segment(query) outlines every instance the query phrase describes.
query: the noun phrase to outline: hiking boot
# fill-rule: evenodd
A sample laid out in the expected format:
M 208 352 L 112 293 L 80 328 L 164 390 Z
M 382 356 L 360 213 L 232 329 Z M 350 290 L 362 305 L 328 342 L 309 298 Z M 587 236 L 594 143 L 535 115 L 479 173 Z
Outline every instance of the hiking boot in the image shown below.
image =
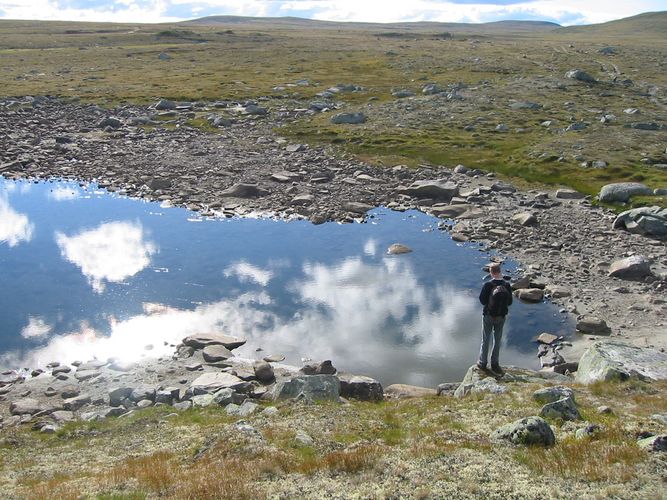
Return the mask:
M 478 361 L 476 364 L 477 368 L 479 368 L 481 370 L 486 371 L 487 369 L 487 365 L 482 363 Z
M 491 371 L 501 377 L 505 375 L 505 371 L 499 366 L 492 366 Z

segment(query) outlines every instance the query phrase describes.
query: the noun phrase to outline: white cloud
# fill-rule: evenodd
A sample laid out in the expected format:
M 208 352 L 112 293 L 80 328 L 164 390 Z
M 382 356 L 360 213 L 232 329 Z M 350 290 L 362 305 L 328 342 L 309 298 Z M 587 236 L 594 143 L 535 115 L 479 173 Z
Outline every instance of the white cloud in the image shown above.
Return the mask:
M 12 208 L 6 198 L 0 196 L 0 243 L 7 243 L 11 248 L 22 242 L 28 242 L 32 239 L 34 231 L 34 224 L 31 223 L 27 215 L 19 213 Z
M 117 222 L 104 223 L 95 229 L 84 231 L 70 237 L 58 231 L 55 235 L 55 239 L 64 258 L 81 268 L 82 273 L 86 276 L 96 292 L 101 293 L 105 288 L 104 282 L 121 282 L 127 278 L 136 274 L 149 265 L 151 256 L 157 251 L 156 244 L 146 240 L 141 223 Z
M 64 201 L 76 199 L 80 196 L 75 189 L 62 186 L 58 186 L 52 190 L 48 193 L 48 197 L 56 201 Z
M 231 265 L 224 270 L 224 275 L 227 277 L 236 276 L 242 284 L 250 281 L 256 283 L 262 286 L 266 286 L 273 276 L 273 272 L 253 265 L 245 261 L 240 261 Z
M 52 327 L 49 325 L 42 319 L 38 317 L 34 317 L 30 316 L 29 319 L 28 325 L 22 329 L 21 336 L 26 339 L 37 338 L 42 338 L 48 335 L 51 331 Z

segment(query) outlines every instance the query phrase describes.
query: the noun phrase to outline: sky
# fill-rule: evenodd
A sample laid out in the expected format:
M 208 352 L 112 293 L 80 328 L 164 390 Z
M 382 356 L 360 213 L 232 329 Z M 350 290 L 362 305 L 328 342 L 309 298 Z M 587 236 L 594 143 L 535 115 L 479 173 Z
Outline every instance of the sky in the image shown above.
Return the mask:
M 378 22 L 439 21 L 444 22 L 487 22 L 503 20 L 539 20 L 555 22 L 562 25 L 574 25 L 599 23 L 647 12 L 667 10 L 667 0 L 407 0 L 179 0 L 0 0 L 0 19 L 22 19 L 149 23 L 178 21 L 213 15 L 230 15 L 268 17 L 293 16 L 312 19 L 337 21 Z

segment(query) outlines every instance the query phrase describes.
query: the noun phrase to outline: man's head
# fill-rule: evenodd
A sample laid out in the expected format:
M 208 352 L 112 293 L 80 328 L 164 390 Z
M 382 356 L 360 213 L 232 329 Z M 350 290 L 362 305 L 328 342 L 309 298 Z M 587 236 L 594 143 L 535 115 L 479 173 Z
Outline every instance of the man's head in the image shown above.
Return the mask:
M 498 279 L 502 277 L 501 270 L 501 265 L 498 263 L 493 263 L 489 265 L 489 270 L 490 274 L 494 279 Z

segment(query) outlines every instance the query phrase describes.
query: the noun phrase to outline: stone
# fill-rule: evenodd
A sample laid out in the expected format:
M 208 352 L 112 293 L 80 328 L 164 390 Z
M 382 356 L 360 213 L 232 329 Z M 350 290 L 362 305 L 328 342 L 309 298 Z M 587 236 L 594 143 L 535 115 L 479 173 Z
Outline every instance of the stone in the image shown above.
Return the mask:
M 360 112 L 355 113 L 340 113 L 333 116 L 330 121 L 334 124 L 360 124 L 366 122 L 366 116 Z
M 614 229 L 623 229 L 631 233 L 660 238 L 667 238 L 667 208 L 663 208 L 658 206 L 653 206 L 649 207 L 641 207 L 625 211 L 618 215 L 614 221 L 613 226 Z
M 141 409 L 146 408 L 153 406 L 153 401 L 146 399 L 145 399 L 137 402 L 137 407 Z
M 207 407 L 214 403 L 214 394 L 200 394 L 192 397 L 190 401 L 194 407 Z
M 351 202 L 350 201 L 342 203 L 342 208 L 346 211 L 351 212 L 356 214 L 365 215 L 366 213 L 374 208 L 373 206 L 365 203 L 355 202 Z
M 268 114 L 268 110 L 266 108 L 253 104 L 249 104 L 245 107 L 244 111 L 246 114 L 253 115 L 263 116 Z
M 256 184 L 246 183 L 238 183 L 233 185 L 229 188 L 220 192 L 219 196 L 223 197 L 244 198 L 253 198 L 262 197 L 268 195 L 269 191 L 260 187 Z
M 178 400 L 180 390 L 175 387 L 169 387 L 156 391 L 155 396 L 155 404 L 159 403 L 167 405 L 171 405 Z
M 331 360 L 326 360 L 319 363 L 315 363 L 307 364 L 302 367 L 300 371 L 307 375 L 319 375 L 324 374 L 331 375 L 335 374 L 337 370 L 332 364 Z
M 136 402 L 143 400 L 149 400 L 153 401 L 155 399 L 155 395 L 156 391 L 154 387 L 147 385 L 141 385 L 134 388 L 130 394 L 129 397 L 130 400 Z
M 246 400 L 239 406 L 233 403 L 227 406 L 227 412 L 229 415 L 233 415 L 245 418 L 255 413 L 258 409 L 259 405 L 249 400 Z
M 590 83 L 592 84 L 597 83 L 597 80 L 592 76 L 586 72 L 578 69 L 567 71 L 566 76 L 567 78 L 572 79 L 586 83 Z
M 562 286 L 550 284 L 545 287 L 545 293 L 549 295 L 551 298 L 555 299 L 567 297 L 571 296 L 571 291 L 567 288 Z
M 264 409 L 261 413 L 263 415 L 269 417 L 277 415 L 279 412 L 278 408 L 274 406 L 269 406 Z
M 228 349 L 222 345 L 216 345 L 210 345 L 205 347 L 202 352 L 203 358 L 207 363 L 214 363 L 218 362 L 223 361 L 233 356 L 232 352 Z
M 667 413 L 663 414 L 652 414 L 651 419 L 665 426 L 667 426 Z
M 275 363 L 281 362 L 285 360 L 285 356 L 280 354 L 275 354 L 273 355 L 269 355 L 264 357 L 263 360 L 270 363 L 277 362 Z
M 304 375 L 277 381 L 272 393 L 273 400 L 292 399 L 302 399 L 308 402 L 323 401 L 333 401 L 338 402 L 340 395 L 340 383 L 337 377 L 330 375 Z
M 78 369 L 74 374 L 74 376 L 77 380 L 81 381 L 85 381 L 91 379 L 100 375 L 100 372 L 97 370 L 82 370 Z
M 400 399 L 417 397 L 432 396 L 437 395 L 437 391 L 435 389 L 405 384 L 392 384 L 385 388 L 384 391 L 385 395 L 391 398 Z
M 396 191 L 400 194 L 403 194 L 420 199 L 424 199 L 429 198 L 435 200 L 440 200 L 448 202 L 454 197 L 458 195 L 459 189 L 457 184 L 446 180 L 421 180 L 414 182 L 406 188 L 400 188 Z
M 173 101 L 165 99 L 161 99 L 155 106 L 155 109 L 159 111 L 170 110 L 174 110 L 177 106 L 177 104 Z
M 648 259 L 642 255 L 632 255 L 632 256 L 612 262 L 609 268 L 609 276 L 627 280 L 644 280 L 642 279 L 652 274 Z
M 103 129 L 109 127 L 113 129 L 116 129 L 121 127 L 123 122 L 119 119 L 115 117 L 107 117 L 98 122 L 97 127 Z
M 458 383 L 442 383 L 437 386 L 436 392 L 438 396 L 453 396 L 458 388 L 460 384 Z
M 667 452 L 667 434 L 652 436 L 641 439 L 637 442 L 638 446 L 643 449 L 650 452 Z
M 51 417 L 57 422 L 63 423 L 66 422 L 70 422 L 75 420 L 75 415 L 72 411 L 62 410 L 58 410 L 51 413 Z
M 230 404 L 240 404 L 248 398 L 245 394 L 240 394 L 236 392 L 230 388 L 224 388 L 214 393 L 214 403 L 220 406 L 226 406 Z
M 499 181 L 497 181 L 491 185 L 491 190 L 495 192 L 508 192 L 513 193 L 517 191 L 516 187 L 511 184 L 505 182 Z
M 174 409 L 181 410 L 186 410 L 191 409 L 193 405 L 191 401 L 187 400 L 181 402 L 175 403 L 172 405 Z
M 413 97 L 416 93 L 412 91 L 407 89 L 401 89 L 392 92 L 392 96 L 399 98 Z
M 589 347 L 581 357 L 575 379 L 579 383 L 588 384 L 599 381 L 636 379 L 647 380 L 667 380 L 667 354 L 651 348 L 634 346 L 615 341 L 598 341 Z
M 597 335 L 605 335 L 610 333 L 610 329 L 604 320 L 593 316 L 584 316 L 578 320 L 576 324 L 576 330 L 582 333 L 592 334 Z
M 427 95 L 433 95 L 444 92 L 444 89 L 434 83 L 430 83 L 423 86 L 422 90 L 422 94 Z
M 574 400 L 574 392 L 571 388 L 563 386 L 554 386 L 552 387 L 548 387 L 536 390 L 532 396 L 534 400 L 541 404 L 551 403 L 564 398 L 570 398 Z
M 549 345 L 553 344 L 557 341 L 559 337 L 555 335 L 546 332 L 542 332 L 535 340 L 539 343 Z
M 523 226 L 533 226 L 538 224 L 538 220 L 533 214 L 526 212 L 522 213 L 519 213 L 512 216 L 512 220 L 517 223 Z
M 575 373 L 578 369 L 578 361 L 572 362 L 564 362 L 553 365 L 553 371 L 556 373 L 562 374 L 564 375 L 568 373 Z
M 291 205 L 305 206 L 310 205 L 315 201 L 314 195 L 310 194 L 299 194 L 293 198 L 290 202 Z
M 412 249 L 402 244 L 398 243 L 393 243 L 395 244 L 390 245 L 387 251 L 387 254 L 391 255 L 395 255 L 404 254 L 412 252 Z
M 311 446 L 315 443 L 314 442 L 313 438 L 305 432 L 301 430 L 298 430 L 295 435 L 294 441 L 295 440 L 299 445 L 306 446 Z
M 193 381 L 190 387 L 192 394 L 213 393 L 223 388 L 233 388 L 238 385 L 244 383 L 241 379 L 228 373 L 220 372 L 206 372 Z
M 164 190 L 170 188 L 172 183 L 170 179 L 166 178 L 162 178 L 154 177 L 147 184 L 149 188 L 153 191 Z
M 80 393 L 80 389 L 78 386 L 74 385 L 70 385 L 65 387 L 61 390 L 61 396 L 63 399 L 67 399 L 75 397 L 79 395 Z
M 454 397 L 461 398 L 468 396 L 470 394 L 484 393 L 489 394 L 501 394 L 506 392 L 507 388 L 503 385 L 499 384 L 497 380 L 486 372 L 473 365 L 468 370 L 462 381 L 454 392 Z
M 87 404 L 91 403 L 92 399 L 90 395 L 86 394 L 82 394 L 72 398 L 67 399 L 63 401 L 63 408 L 68 411 L 75 411 L 79 409 Z
M 201 349 L 210 345 L 221 345 L 230 350 L 237 348 L 245 344 L 246 340 L 237 337 L 215 333 L 209 334 L 197 334 L 186 337 L 182 342 L 187 346 L 193 347 L 195 349 Z
M 120 406 L 123 400 L 128 399 L 132 393 L 134 388 L 127 386 L 117 387 L 109 389 L 108 393 L 110 406 Z
M 598 434 L 601 430 L 600 426 L 596 424 L 588 424 L 584 427 L 576 430 L 575 434 L 575 438 L 579 440 L 584 439 L 591 438 Z
M 652 190 L 642 183 L 624 182 L 626 183 L 614 183 L 605 185 L 602 187 L 598 197 L 601 202 L 611 203 L 616 202 L 627 202 L 632 196 L 641 195 L 652 195 Z
M 347 374 L 339 374 L 338 376 L 340 383 L 340 394 L 342 397 L 355 399 L 365 401 L 382 401 L 384 398 L 384 392 L 380 382 L 370 377 Z
M 538 445 L 547 447 L 555 444 L 555 436 L 549 424 L 543 419 L 537 416 L 530 416 L 505 425 L 492 432 L 490 438 L 496 440 L 506 440 L 518 445 L 530 445 L 528 446 Z
M 555 197 L 559 199 L 582 199 L 586 196 L 584 194 L 574 190 L 566 189 L 560 189 L 556 191 Z
M 273 368 L 268 362 L 256 362 L 253 367 L 255 376 L 257 380 L 263 383 L 270 383 L 275 380 L 275 376 Z
M 523 276 L 511 284 L 511 288 L 514 290 L 528 289 L 531 288 L 531 280 L 529 276 Z
M 519 289 L 515 291 L 515 294 L 520 300 L 528 302 L 536 303 L 542 301 L 544 296 L 544 290 L 537 288 L 526 288 L 524 289 Z
M 540 416 L 544 418 L 567 420 L 580 420 L 581 416 L 572 397 L 564 397 L 561 399 L 546 404 L 541 408 Z
M 23 415 L 28 414 L 32 415 L 43 411 L 47 408 L 37 400 L 33 398 L 25 398 L 15 401 L 10 404 L 9 410 L 12 415 Z

